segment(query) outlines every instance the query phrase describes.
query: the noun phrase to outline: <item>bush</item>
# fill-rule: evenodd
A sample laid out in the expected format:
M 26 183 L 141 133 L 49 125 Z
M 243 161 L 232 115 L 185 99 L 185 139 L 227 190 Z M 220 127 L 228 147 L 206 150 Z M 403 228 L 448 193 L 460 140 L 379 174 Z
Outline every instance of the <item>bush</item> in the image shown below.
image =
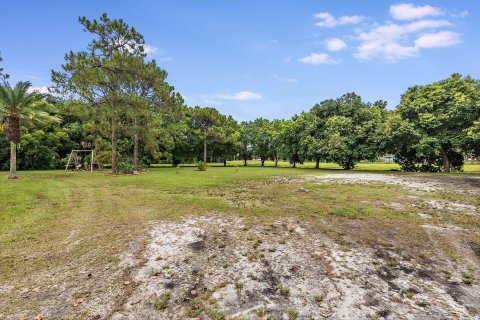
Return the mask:
M 133 173 L 133 162 L 131 158 L 125 157 L 119 157 L 117 161 L 117 173 L 122 174 L 129 174 Z
M 205 163 L 202 161 L 198 161 L 197 164 L 198 170 L 201 171 L 206 171 L 206 163 Z

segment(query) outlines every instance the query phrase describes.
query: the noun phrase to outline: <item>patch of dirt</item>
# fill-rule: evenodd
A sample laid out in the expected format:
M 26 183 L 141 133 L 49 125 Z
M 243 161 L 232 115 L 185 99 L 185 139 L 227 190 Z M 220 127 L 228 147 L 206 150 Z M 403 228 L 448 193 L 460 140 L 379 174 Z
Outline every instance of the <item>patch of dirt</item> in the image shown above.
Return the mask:
M 427 192 L 446 190 L 468 194 L 477 193 L 480 188 L 480 177 L 474 176 L 434 176 L 386 174 L 368 173 L 336 173 L 332 174 L 326 174 L 311 176 L 289 177 L 277 177 L 270 179 L 270 183 L 296 183 L 300 182 L 323 183 L 328 183 L 335 182 L 341 184 L 366 184 L 374 182 L 380 182 L 399 185 L 409 190 Z
M 398 254 L 387 249 L 377 251 L 361 248 L 345 251 L 338 245 L 308 226 L 291 222 L 285 223 L 275 222 L 267 226 L 246 227 L 240 219 L 212 217 L 186 219 L 184 223 L 168 223 L 154 225 L 150 233 L 151 240 L 142 258 L 145 262 L 131 276 L 136 285 L 121 309 L 112 315 L 112 319 L 181 319 L 199 317 L 203 319 L 256 319 L 269 316 L 275 319 L 288 319 L 288 313 L 298 312 L 298 319 L 344 319 L 373 317 L 400 318 L 442 318 L 446 317 L 465 318 L 474 316 L 475 307 L 453 297 L 449 291 L 450 287 L 438 281 L 425 270 L 417 269 L 416 265 L 402 259 Z M 463 297 L 465 284 L 455 294 Z M 479 292 L 478 287 L 472 285 L 469 289 Z

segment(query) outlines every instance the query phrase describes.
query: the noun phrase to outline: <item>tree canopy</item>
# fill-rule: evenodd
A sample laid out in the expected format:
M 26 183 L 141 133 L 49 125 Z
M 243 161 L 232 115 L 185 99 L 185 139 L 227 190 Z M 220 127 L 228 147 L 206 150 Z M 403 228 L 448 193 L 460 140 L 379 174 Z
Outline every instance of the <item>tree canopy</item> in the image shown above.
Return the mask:
M 168 73 L 145 54 L 144 36 L 121 19 L 111 19 L 104 13 L 99 19 L 90 20 L 83 16 L 78 19 L 83 29 L 92 38 L 83 51 L 68 52 L 59 71 L 52 71 L 51 96 L 30 91 L 30 82 L 20 82 L 13 88 L 7 81 L 8 75 L 0 67 L 0 116 L 2 127 L 0 134 L 0 167 L 5 168 L 9 157 L 12 177 L 17 166 L 23 169 L 56 168 L 65 164 L 70 149 L 94 149 L 98 166 L 111 165 L 112 173 L 125 172 L 137 172 L 143 167 L 159 161 L 168 162 L 174 165 L 201 160 L 222 162 L 226 166 L 228 160 L 242 160 L 245 166 L 249 160 L 257 159 L 263 167 L 267 160 L 287 160 L 294 166 L 305 161 L 314 161 L 318 169 L 321 161 L 337 162 L 343 169 L 350 170 L 360 161 L 372 161 L 387 153 L 393 154 L 395 160 L 405 171 L 441 171 L 462 170 L 465 157 L 480 158 L 480 82 L 472 77 L 455 74 L 448 78 L 431 84 L 407 88 L 397 107 L 388 109 L 385 101 L 366 102 L 355 92 L 347 93 L 338 98 L 323 100 L 304 112 L 289 119 L 255 119 L 239 123 L 232 117 L 221 113 L 213 107 L 187 107 L 182 96 L 167 81 Z M 43 119 L 50 119 L 46 122 L 33 121 Z

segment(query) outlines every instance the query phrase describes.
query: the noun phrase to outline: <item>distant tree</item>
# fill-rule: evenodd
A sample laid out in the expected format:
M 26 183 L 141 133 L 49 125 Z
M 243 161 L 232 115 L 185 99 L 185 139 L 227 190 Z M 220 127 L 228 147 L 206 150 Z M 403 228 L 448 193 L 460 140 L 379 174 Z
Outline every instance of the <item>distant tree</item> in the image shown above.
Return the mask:
M 238 144 L 239 154 L 244 163 L 244 166 L 247 166 L 247 161 L 251 158 L 252 154 L 254 135 L 254 130 L 252 122 L 241 122 L 239 131 L 239 135 Z
M 254 120 L 251 124 L 253 132 L 252 139 L 252 150 L 254 154 L 260 158 L 261 162 L 261 166 L 263 167 L 265 162 L 268 158 L 272 156 L 272 145 L 273 139 L 272 132 L 270 127 L 270 123 L 267 119 L 259 118 Z
M 125 97 L 126 103 L 129 107 L 126 111 L 127 121 L 127 129 L 133 136 L 133 143 L 134 147 L 133 158 L 133 168 L 134 172 L 138 171 L 139 165 L 139 142 L 142 141 L 144 150 L 148 151 L 153 157 L 158 158 L 159 154 L 159 142 L 162 136 L 167 134 L 164 123 L 169 117 L 168 113 L 174 112 L 176 107 L 175 102 L 175 94 L 172 87 L 166 82 L 167 73 L 156 65 L 155 61 L 144 62 L 143 57 L 131 57 L 128 66 L 131 70 L 126 76 L 121 88 Z
M 213 154 L 223 161 L 224 166 L 228 165 L 227 164 L 227 160 L 232 159 L 238 150 L 240 133 L 239 129 L 239 125 L 233 117 L 229 116 L 225 118 L 224 131 L 224 136 L 222 140 L 218 142 L 213 145 Z
M 17 163 L 16 150 L 17 152 L 17 145 L 20 141 L 21 137 L 21 122 L 36 121 L 40 122 L 49 120 L 52 121 L 58 121 L 58 118 L 52 117 L 47 113 L 36 108 L 36 105 L 44 100 L 45 96 L 36 92 L 30 93 L 28 91 L 31 86 L 31 82 L 19 82 L 12 88 L 8 82 L 4 82 L 0 87 L 0 120 L 6 131 L 6 137 L 10 144 L 10 166 L 9 179 L 17 179 L 16 171 Z
M 304 138 L 308 142 L 303 144 L 307 146 L 307 156 L 314 158 L 318 162 L 321 157 L 325 157 L 326 160 L 336 162 L 343 168 L 347 170 L 353 169 L 357 161 L 364 160 L 375 160 L 382 150 L 381 145 L 379 142 L 382 136 L 383 123 L 387 113 L 385 109 L 387 104 L 383 101 L 378 101 L 373 104 L 363 102 L 360 96 L 353 93 L 348 93 L 337 99 L 326 100 L 314 106 L 310 112 L 314 120 L 307 121 L 307 126 L 310 137 Z M 313 121 L 314 127 L 310 126 Z
M 304 147 L 300 142 L 305 129 L 306 122 L 305 121 L 305 112 L 300 115 L 293 116 L 291 120 L 285 121 L 282 132 L 280 138 L 282 147 L 280 152 L 283 157 L 289 160 L 295 169 L 297 163 L 303 163 L 305 159 L 306 153 Z
M 196 129 L 203 142 L 203 162 L 207 164 L 207 146 L 209 142 L 216 141 L 223 141 L 225 137 L 225 130 L 224 126 L 226 122 L 226 117 L 219 113 L 216 109 L 212 108 L 204 108 L 196 107 L 191 110 L 191 115 L 192 127 Z
M 284 120 L 274 120 L 270 122 L 269 133 L 271 141 L 271 143 L 270 152 L 273 159 L 276 167 L 278 166 L 278 161 L 282 147 L 282 133 L 284 129 L 286 121 Z
M 90 20 L 80 16 L 79 21 L 85 31 L 90 33 L 95 37 L 89 44 L 86 51 L 82 51 L 75 53 L 71 51 L 65 57 L 65 62 L 62 66 L 63 72 L 52 71 L 53 90 L 58 93 L 64 94 L 68 97 L 75 98 L 87 103 L 97 110 L 92 115 L 109 126 L 111 141 L 111 158 L 112 172 L 117 174 L 117 135 L 121 125 L 121 120 L 126 108 L 125 97 L 122 93 L 121 88 L 124 81 L 128 81 L 128 77 L 132 70 L 128 68 L 131 64 L 132 60 L 138 57 L 144 57 L 144 37 L 133 28 L 129 27 L 122 19 L 112 20 L 104 13 L 99 20 Z
M 471 127 L 470 127 L 466 130 L 467 138 L 468 153 L 473 157 L 480 157 L 480 119 L 474 122 Z
M 397 154 L 397 158 L 401 161 L 416 162 L 429 158 L 427 167 L 432 171 L 440 170 L 447 172 L 453 170 L 461 170 L 463 163 L 463 153 L 475 151 L 474 135 L 476 123 L 480 118 L 480 82 L 469 77 L 463 77 L 459 74 L 454 74 L 449 78 L 424 86 L 415 86 L 410 88 L 402 95 L 400 104 L 397 109 L 401 118 L 413 124 L 421 137 L 411 149 L 415 149 L 416 159 L 409 154 Z
M 313 112 L 309 112 L 305 115 L 306 119 L 305 129 L 302 133 L 300 142 L 304 150 L 306 150 L 306 156 L 310 159 L 315 161 L 315 168 L 318 169 L 321 158 L 326 159 L 327 155 L 323 147 L 324 143 L 323 139 L 325 135 L 324 132 L 325 123 L 322 122 L 323 119 L 319 119 Z

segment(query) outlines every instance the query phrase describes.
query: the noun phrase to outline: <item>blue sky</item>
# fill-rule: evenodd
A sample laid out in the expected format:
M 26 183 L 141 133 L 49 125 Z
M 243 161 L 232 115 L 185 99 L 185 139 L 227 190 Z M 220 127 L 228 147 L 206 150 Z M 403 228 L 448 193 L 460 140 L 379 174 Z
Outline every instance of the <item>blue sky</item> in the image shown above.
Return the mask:
M 97 17 L 104 11 L 112 18 L 122 18 L 145 36 L 150 58 L 155 58 L 169 74 L 168 81 L 185 97 L 187 104 L 213 107 L 240 120 L 249 120 L 257 117 L 274 118 L 289 118 L 294 114 L 310 109 L 315 103 L 353 91 L 361 95 L 366 101 L 387 100 L 391 109 L 399 102 L 400 96 L 409 86 L 428 83 L 445 78 L 455 72 L 480 78 L 480 33 L 480 1 L 399 1 L 241 0 L 126 1 L 122 0 L 33 1 L 5 1 L 0 12 L 0 51 L 4 59 L 2 65 L 13 81 L 28 80 L 39 89 L 50 85 L 50 69 L 59 70 L 66 52 L 84 49 L 91 38 L 83 31 L 77 21 L 78 16 Z

